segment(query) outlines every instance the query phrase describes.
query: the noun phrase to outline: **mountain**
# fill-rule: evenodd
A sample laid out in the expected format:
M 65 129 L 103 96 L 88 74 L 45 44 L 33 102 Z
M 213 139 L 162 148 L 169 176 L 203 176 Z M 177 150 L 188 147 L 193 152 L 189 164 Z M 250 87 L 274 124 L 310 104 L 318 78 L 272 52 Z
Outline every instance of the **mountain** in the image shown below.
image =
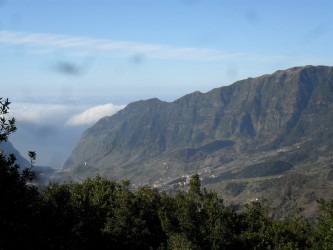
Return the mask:
M 35 177 L 33 181 L 34 182 L 38 184 L 43 185 L 47 183 L 52 179 L 53 180 L 59 180 L 59 174 L 62 178 L 62 180 L 68 180 L 67 176 L 62 173 L 58 173 L 61 171 L 56 171 L 56 170 L 50 167 L 38 166 L 33 165 L 32 170 L 34 173 Z M 21 170 L 31 167 L 31 163 L 25 158 L 21 155 L 21 154 L 13 145 L 10 141 L 4 141 L 0 143 L 0 151 L 4 152 L 5 155 L 8 156 L 11 154 L 14 154 L 16 158 L 16 162 L 19 166 Z
M 183 186 L 188 175 L 199 172 L 205 186 L 221 192 L 226 201 L 241 204 L 247 201 L 269 199 L 279 210 L 276 215 L 282 217 L 285 210 L 291 211 L 301 206 L 305 207 L 304 214 L 312 214 L 317 198 L 333 196 L 333 129 L 331 125 L 333 120 L 333 67 L 323 66 L 306 66 L 281 70 L 269 75 L 239 81 L 229 86 L 214 89 L 206 93 L 195 92 L 187 95 L 173 102 L 164 102 L 156 99 L 134 102 L 111 117 L 105 117 L 83 133 L 79 142 L 64 166 L 64 170 L 77 178 L 83 178 L 99 174 L 115 179 L 129 179 L 135 185 L 149 184 L 165 188 L 175 188 Z
M 14 147 L 10 141 L 5 141 L 0 143 L 0 150 L 4 152 L 6 156 L 9 156 L 10 154 L 14 154 L 16 158 L 16 161 L 21 167 L 26 168 L 30 167 L 30 162 L 20 154 L 20 152 Z

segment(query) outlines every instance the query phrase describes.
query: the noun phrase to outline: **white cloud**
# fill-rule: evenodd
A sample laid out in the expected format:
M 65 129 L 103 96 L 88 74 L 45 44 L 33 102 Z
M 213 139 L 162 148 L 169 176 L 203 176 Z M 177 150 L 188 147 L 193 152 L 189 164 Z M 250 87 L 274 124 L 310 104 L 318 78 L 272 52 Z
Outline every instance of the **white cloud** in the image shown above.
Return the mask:
M 55 121 L 61 122 L 73 112 L 77 112 L 80 107 L 73 105 L 52 104 L 44 103 L 12 103 L 11 105 L 9 117 L 14 117 L 19 122 L 27 122 L 39 124 L 51 123 Z
M 74 116 L 69 119 L 66 123 L 67 125 L 72 126 L 91 124 L 92 124 L 96 122 L 100 119 L 106 116 L 110 116 L 114 114 L 125 107 L 124 105 L 114 105 L 110 103 L 107 104 L 101 105 L 90 108 L 81 113 Z
M 111 103 L 95 106 L 88 109 L 86 105 L 70 104 L 27 103 L 11 103 L 10 113 L 8 115 L 9 118 L 14 117 L 17 122 L 27 122 L 36 124 L 40 125 L 47 124 L 74 126 L 83 125 L 90 125 L 96 122 L 100 119 L 106 116 L 110 116 L 114 114 L 125 107 L 127 105 L 115 105 Z

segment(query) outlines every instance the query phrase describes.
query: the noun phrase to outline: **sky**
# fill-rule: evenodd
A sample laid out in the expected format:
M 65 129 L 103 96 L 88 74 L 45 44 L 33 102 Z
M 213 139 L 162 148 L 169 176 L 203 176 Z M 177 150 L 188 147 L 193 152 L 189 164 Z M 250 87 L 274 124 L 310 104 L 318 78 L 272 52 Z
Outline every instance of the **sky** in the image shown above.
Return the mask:
M 77 126 L 90 126 L 100 118 L 106 115 L 111 115 L 132 101 L 157 97 L 165 101 L 172 101 L 186 94 L 196 91 L 206 92 L 214 88 L 229 85 L 238 80 L 272 73 L 277 70 L 306 65 L 333 65 L 333 0 L 161 0 L 0 0 L 0 75 L 1 97 L 8 98 L 12 101 L 12 113 L 23 130 L 32 129 L 30 123 L 48 127 L 60 126 L 70 128 Z M 32 135 L 22 133 L 15 138 L 18 147 L 27 150 Z M 42 138 L 43 133 L 35 132 L 39 135 L 36 140 Z M 73 145 L 73 139 L 68 145 Z
M 193 91 L 205 92 L 215 87 L 228 85 L 237 80 L 273 72 L 279 69 L 310 64 L 316 64 L 333 65 L 333 0 L 242 0 L 225 1 L 221 0 L 56 0 L 0 0 L 0 67 L 2 95 L 11 96 L 119 96 L 134 96 L 155 97 L 168 100 Z

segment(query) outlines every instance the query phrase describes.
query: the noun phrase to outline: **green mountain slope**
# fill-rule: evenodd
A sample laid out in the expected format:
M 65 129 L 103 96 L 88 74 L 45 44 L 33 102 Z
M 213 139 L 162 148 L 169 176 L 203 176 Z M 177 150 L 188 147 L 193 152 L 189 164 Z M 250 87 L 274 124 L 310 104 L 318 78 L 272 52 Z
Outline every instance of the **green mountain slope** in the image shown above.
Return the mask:
M 65 162 L 64 169 L 76 177 L 82 178 L 99 174 L 115 179 L 130 179 L 134 185 L 151 184 L 167 188 L 182 186 L 188 174 L 199 172 L 206 186 L 223 192 L 227 201 L 241 203 L 248 200 L 270 198 L 274 197 L 275 205 L 283 207 L 291 206 L 290 201 L 294 199 L 295 205 L 309 203 L 309 211 L 316 198 L 331 194 L 332 180 L 326 178 L 333 175 L 332 168 L 333 130 L 333 67 L 321 66 L 307 66 L 281 70 L 269 75 L 239 81 L 229 86 L 214 89 L 206 93 L 195 92 L 170 103 L 154 99 L 132 103 L 116 114 L 102 119 L 84 133 L 69 159 Z M 293 191 L 294 186 L 304 184 L 303 191 L 309 194 Z M 289 196 L 281 192 L 286 189 Z M 291 184 L 296 180 L 296 185 Z

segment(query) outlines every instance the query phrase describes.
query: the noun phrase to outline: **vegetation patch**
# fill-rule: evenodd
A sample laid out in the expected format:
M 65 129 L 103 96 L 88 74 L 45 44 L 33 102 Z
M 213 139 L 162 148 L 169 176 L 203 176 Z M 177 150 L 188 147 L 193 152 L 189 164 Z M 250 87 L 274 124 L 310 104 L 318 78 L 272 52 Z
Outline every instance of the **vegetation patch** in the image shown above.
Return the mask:
M 231 140 L 216 140 L 212 142 L 205 145 L 201 147 L 195 148 L 189 148 L 182 151 L 181 152 L 181 157 L 187 159 L 187 160 L 192 159 L 195 157 L 205 157 L 207 154 L 212 153 L 221 149 L 225 148 L 229 148 L 234 146 L 235 142 Z
M 293 168 L 293 165 L 287 162 L 281 161 L 273 161 L 271 162 L 266 162 L 250 165 L 245 167 L 241 170 L 237 172 L 235 172 L 229 171 L 222 174 L 216 178 L 215 177 L 214 182 L 217 182 L 223 180 L 235 179 L 248 178 L 262 177 L 278 175 L 283 173 Z
M 237 178 L 248 178 L 261 177 L 277 175 L 281 174 L 289 170 L 293 167 L 293 165 L 287 162 L 279 161 L 275 161 L 271 162 L 266 162 L 255 164 L 248 166 L 243 169 L 237 174 Z
M 236 196 L 243 192 L 245 190 L 246 186 L 246 184 L 242 182 L 231 182 L 227 184 L 225 188 L 231 195 Z

